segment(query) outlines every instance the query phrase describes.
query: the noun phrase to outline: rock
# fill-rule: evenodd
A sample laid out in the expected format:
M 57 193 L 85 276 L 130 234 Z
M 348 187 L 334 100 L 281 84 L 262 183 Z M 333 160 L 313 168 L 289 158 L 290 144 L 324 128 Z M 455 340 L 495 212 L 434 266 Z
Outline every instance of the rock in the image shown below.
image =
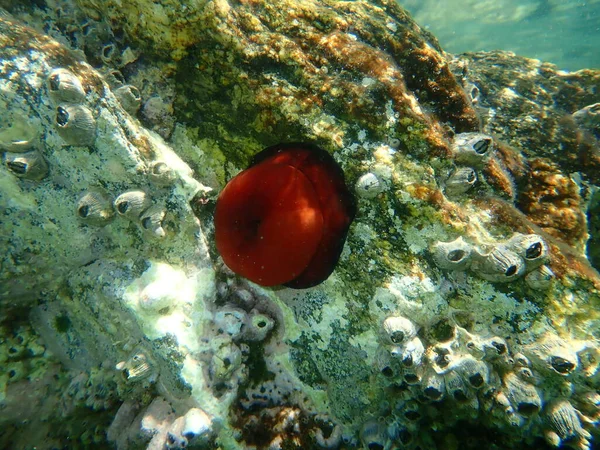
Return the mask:
M 353 2 L 308 1 L 156 3 L 139 0 L 121 8 L 113 1 L 62 5 L 73 13 L 59 19 L 54 9 L 14 9 L 14 14 L 38 28 L 44 19 L 57 25 L 50 31 L 60 42 L 2 13 L 0 22 L 0 136 L 2 152 L 23 155 L 36 150 L 48 165 L 43 177 L 22 178 L 3 165 L 0 184 L 1 242 L 0 304 L 3 312 L 0 358 L 15 374 L 0 375 L 1 401 L 11 412 L 0 445 L 18 449 L 68 439 L 80 446 L 106 444 L 106 433 L 119 448 L 196 445 L 226 448 L 331 448 L 357 445 L 441 447 L 458 438 L 488 448 L 490 434 L 502 448 L 538 448 L 536 438 L 559 444 L 574 435 L 587 446 L 596 406 L 584 399 L 597 390 L 600 278 L 585 256 L 587 232 L 598 238 L 586 215 L 589 193 L 598 189 L 596 129 L 584 109 L 600 100 L 591 88 L 600 75 L 593 70 L 562 74 L 552 66 L 499 52 L 450 56 L 393 1 Z M 362 195 L 337 269 L 326 282 L 307 290 L 261 288 L 235 276 L 213 252 L 213 195 L 264 146 L 287 141 L 314 142 L 331 153 L 343 168 L 350 186 L 369 173 L 380 183 L 376 195 Z M 94 118 L 93 134 L 85 142 L 66 138 L 55 122 L 62 106 Z M 112 93 L 124 85 L 139 89 L 142 106 L 136 120 Z M 520 266 L 507 271 L 508 285 L 478 259 L 501 254 Z M 447 197 L 449 176 L 470 169 L 478 182 Z M 461 246 L 468 256 L 463 264 L 451 251 L 440 265 L 443 242 Z M 456 143 L 465 141 L 480 158 L 458 156 Z M 25 378 L 35 378 L 25 404 L 19 408 Z M 56 95 L 63 83 L 51 82 L 58 72 L 70 94 Z M 31 404 L 43 406 L 23 425 Z M 158 114 L 147 105 L 152 97 L 162 106 Z M 551 278 L 531 275 L 542 265 Z M 437 429 L 435 436 L 420 432 L 422 426 Z

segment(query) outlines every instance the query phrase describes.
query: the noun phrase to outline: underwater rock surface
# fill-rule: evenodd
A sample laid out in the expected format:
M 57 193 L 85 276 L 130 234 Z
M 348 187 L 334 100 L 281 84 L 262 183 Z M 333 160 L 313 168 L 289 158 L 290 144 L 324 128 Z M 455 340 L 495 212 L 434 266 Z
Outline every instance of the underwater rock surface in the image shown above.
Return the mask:
M 118 2 L 47 2 L 48 9 L 6 5 L 14 16 L 0 14 L 0 122 L 1 304 L 0 445 L 6 448 L 146 448 L 467 448 L 553 448 L 564 444 L 589 449 L 598 441 L 600 301 L 598 195 L 600 72 L 590 70 L 565 74 L 546 64 L 498 52 L 450 56 L 393 1 L 161 2 L 138 1 L 117 9 Z M 284 141 L 314 142 L 335 156 L 358 195 L 358 212 L 336 271 L 323 284 L 303 291 L 262 288 L 239 278 L 221 264 L 214 248 L 212 216 L 216 194 L 263 147 Z

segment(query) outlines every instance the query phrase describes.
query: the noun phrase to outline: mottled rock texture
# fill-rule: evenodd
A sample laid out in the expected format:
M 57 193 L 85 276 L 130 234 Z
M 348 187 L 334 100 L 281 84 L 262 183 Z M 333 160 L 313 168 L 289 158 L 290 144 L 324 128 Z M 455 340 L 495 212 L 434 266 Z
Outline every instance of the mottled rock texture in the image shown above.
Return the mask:
M 1 174 L 2 266 L 0 297 L 4 309 L 3 332 L 35 349 L 31 359 L 9 339 L 2 340 L 0 356 L 15 372 L 0 378 L 5 396 L 1 404 L 17 418 L 32 415 L 29 405 L 18 408 L 27 379 L 33 404 L 61 404 L 60 417 L 43 408 L 25 425 L 18 419 L 4 421 L 3 442 L 19 442 L 18 449 L 66 439 L 83 448 L 111 441 L 119 448 L 163 448 L 164 444 L 202 448 L 464 448 L 467 444 L 488 448 L 536 448 L 568 442 L 580 448 L 591 448 L 599 415 L 598 387 L 600 278 L 586 257 L 586 238 L 597 239 L 597 226 L 587 208 L 598 186 L 596 129 L 575 113 L 600 101 L 595 70 L 563 75 L 550 66 L 502 53 L 450 56 L 394 2 L 268 1 L 140 2 L 49 2 L 74 14 L 57 19 L 56 9 L 10 7 L 19 19 L 58 38 L 62 44 L 10 18 L 0 19 L 0 96 L 5 160 L 15 151 L 16 120 L 34 124 L 37 139 L 31 147 L 48 161 L 48 173 L 41 179 L 25 179 L 23 164 L 4 163 Z M 284 141 L 317 142 L 340 162 L 351 185 L 370 172 L 382 186 L 379 195 L 359 197 L 359 210 L 338 268 L 326 283 L 308 290 L 264 289 L 241 280 L 220 264 L 211 239 L 213 199 L 205 185 L 218 192 L 261 148 Z M 65 117 L 49 79 L 57 67 L 68 69 L 86 88 L 79 105 L 91 111 L 97 125 L 88 145 L 71 145 L 63 138 Z M 475 261 L 457 272 L 438 266 L 434 250 L 439 242 L 454 242 L 460 235 Z M 144 190 L 156 208 L 132 218 L 111 203 L 124 192 Z M 137 118 L 124 111 L 115 92 L 132 84 L 142 93 Z M 458 171 L 471 168 L 476 177 L 471 186 L 450 192 L 448 182 Z M 488 266 L 514 260 L 517 264 L 506 269 L 508 283 L 500 283 Z M 538 247 L 515 249 L 513 232 L 533 236 Z M 454 145 L 469 132 L 480 132 L 470 148 Z M 87 216 L 100 210 L 106 213 L 99 221 Z M 465 255 L 448 253 L 451 263 Z M 146 127 L 168 138 L 168 144 Z

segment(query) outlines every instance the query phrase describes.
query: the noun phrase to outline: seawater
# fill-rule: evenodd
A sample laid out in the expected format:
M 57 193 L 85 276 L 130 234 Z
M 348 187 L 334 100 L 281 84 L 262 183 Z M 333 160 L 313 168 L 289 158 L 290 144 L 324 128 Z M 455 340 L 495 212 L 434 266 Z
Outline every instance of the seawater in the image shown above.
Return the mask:
M 600 68 L 600 0 L 579 1 L 571 0 L 399 0 L 399 4 L 410 11 L 417 23 L 431 32 L 437 37 L 445 51 L 452 53 L 499 50 L 513 51 L 518 55 L 555 63 L 560 69 L 573 71 L 585 68 Z

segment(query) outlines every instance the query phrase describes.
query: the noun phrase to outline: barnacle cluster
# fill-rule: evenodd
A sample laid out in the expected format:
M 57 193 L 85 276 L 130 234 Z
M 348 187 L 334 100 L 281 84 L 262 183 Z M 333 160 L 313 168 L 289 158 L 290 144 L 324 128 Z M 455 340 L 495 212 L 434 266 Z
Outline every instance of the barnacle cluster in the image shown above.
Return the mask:
M 528 345 L 510 345 L 500 336 L 475 334 L 456 324 L 452 325 L 442 340 L 434 330 L 419 329 L 418 325 L 405 317 L 395 315 L 386 317 L 381 326 L 381 337 L 377 360 L 379 375 L 396 393 L 390 402 L 385 422 L 378 419 L 365 422 L 361 432 L 361 439 L 366 448 L 398 446 L 408 449 L 430 444 L 420 431 L 423 425 L 439 427 L 461 420 L 494 420 L 511 427 L 521 427 L 545 437 L 550 444 L 557 447 L 566 441 L 575 448 L 590 448 L 591 431 L 596 420 L 598 407 L 590 404 L 598 394 L 582 385 L 575 387 L 573 381 L 579 377 L 585 377 L 585 369 L 581 367 L 580 357 L 586 358 L 587 348 L 574 348 L 567 342 L 554 335 Z M 453 415 L 447 415 L 441 412 L 452 404 Z
M 451 242 L 438 242 L 433 245 L 432 254 L 437 266 L 445 270 L 457 270 L 461 271 L 470 270 L 479 277 L 492 282 L 510 282 L 525 275 L 527 281 L 532 287 L 547 286 L 547 282 L 551 280 L 552 272 L 550 268 L 544 265 L 549 259 L 549 247 L 541 236 L 533 234 L 527 235 L 516 233 L 506 241 L 484 247 L 474 246 L 466 242 L 462 236 Z

